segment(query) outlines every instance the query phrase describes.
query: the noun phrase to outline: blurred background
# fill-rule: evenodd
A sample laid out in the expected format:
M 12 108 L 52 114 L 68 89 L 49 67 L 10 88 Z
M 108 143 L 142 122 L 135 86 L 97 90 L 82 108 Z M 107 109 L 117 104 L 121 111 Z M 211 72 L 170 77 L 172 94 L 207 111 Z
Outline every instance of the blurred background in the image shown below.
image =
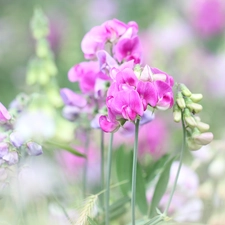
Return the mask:
M 28 63 L 35 53 L 35 43 L 31 34 L 30 23 L 35 7 L 41 7 L 49 20 L 50 32 L 48 39 L 54 54 L 56 65 L 58 69 L 57 80 L 60 87 L 74 88 L 74 84 L 68 82 L 67 72 L 73 65 L 84 60 L 80 45 L 82 38 L 93 26 L 98 25 L 109 19 L 116 18 L 124 22 L 135 21 L 139 24 L 139 31 L 144 51 L 144 62 L 153 67 L 157 67 L 174 77 L 175 81 L 185 83 L 193 93 L 202 93 L 204 97 L 202 103 L 204 109 L 201 114 L 202 120 L 210 124 L 215 140 L 209 150 L 202 149 L 193 168 L 198 168 L 201 175 L 199 183 L 214 179 L 218 180 L 224 177 L 225 169 L 218 163 L 214 163 L 214 169 L 210 169 L 207 159 L 211 162 L 219 156 L 225 161 L 225 123 L 224 116 L 225 106 L 224 102 L 225 96 L 225 0 L 191 0 L 187 1 L 171 0 L 138 0 L 76 0 L 72 1 L 66 0 L 29 0 L 0 0 L 0 101 L 7 107 L 17 94 L 26 91 L 26 75 Z M 177 141 L 180 136 L 180 127 L 169 122 L 167 129 L 176 128 L 172 134 L 168 132 L 170 141 Z M 206 202 L 215 187 L 205 184 L 200 195 Z M 224 194 L 220 191 L 225 187 L 222 183 L 218 188 L 218 194 L 215 201 L 219 198 L 224 208 Z M 166 120 L 171 121 L 172 117 L 170 113 L 161 116 Z M 208 157 L 208 152 L 213 152 L 213 156 Z M 199 162 L 203 162 L 203 167 L 199 168 Z M 215 207 L 222 206 L 217 201 Z M 218 177 L 216 171 L 222 171 Z

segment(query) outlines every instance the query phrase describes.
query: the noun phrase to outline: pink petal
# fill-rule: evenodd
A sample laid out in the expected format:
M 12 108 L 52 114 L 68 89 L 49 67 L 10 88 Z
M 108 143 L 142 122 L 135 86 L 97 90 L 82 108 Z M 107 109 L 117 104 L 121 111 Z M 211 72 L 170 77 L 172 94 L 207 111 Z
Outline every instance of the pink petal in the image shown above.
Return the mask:
M 86 106 L 87 102 L 85 98 L 84 98 L 80 95 L 77 94 L 71 90 L 67 88 L 64 88 L 60 90 L 60 94 L 62 98 L 65 105 L 76 106 L 82 108 L 85 106 Z
M 2 103 L 0 101 L 0 121 L 1 121 L 5 122 L 11 119 L 11 116 L 8 111 Z
M 111 122 L 107 116 L 100 116 L 99 121 L 100 126 L 103 131 L 108 133 L 110 132 L 114 132 L 119 129 L 119 122 L 115 121 L 117 122 Z

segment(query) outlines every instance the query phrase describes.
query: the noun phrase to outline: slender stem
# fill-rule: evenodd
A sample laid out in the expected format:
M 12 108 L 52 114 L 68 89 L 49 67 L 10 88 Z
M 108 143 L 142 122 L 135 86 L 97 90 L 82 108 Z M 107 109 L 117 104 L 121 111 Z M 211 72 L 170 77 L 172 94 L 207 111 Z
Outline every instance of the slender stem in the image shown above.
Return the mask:
M 89 134 L 87 130 L 86 135 L 86 137 L 84 149 L 86 157 L 84 164 L 83 177 L 83 196 L 84 200 L 86 198 L 87 184 L 87 176 L 88 160 L 88 156 L 89 140 Z
M 183 136 L 183 140 L 181 152 L 180 154 L 179 165 L 176 176 L 172 191 L 171 192 L 170 197 L 165 210 L 164 213 L 166 215 L 167 215 L 172 199 L 175 191 L 178 179 L 182 164 L 183 154 L 186 147 L 186 131 L 184 121 L 183 112 L 182 114 L 182 122 Z
M 107 169 L 106 185 L 105 200 L 105 225 L 109 225 L 109 207 L 110 191 L 110 182 L 111 170 L 112 154 L 113 135 L 113 133 L 111 133 L 110 137 L 110 141 L 108 150 L 108 154 Z
M 100 167 L 101 171 L 101 190 L 105 189 L 104 188 L 105 179 L 104 178 L 104 133 L 101 129 L 101 141 L 100 145 L 101 151 L 101 169 Z M 101 204 L 103 208 L 104 200 L 104 195 L 102 195 L 100 199 L 101 199 Z
M 131 200 L 132 216 L 132 225 L 135 225 L 135 210 L 136 194 L 136 179 L 137 163 L 138 147 L 138 138 L 139 128 L 139 124 L 140 120 L 138 119 L 137 118 L 135 125 L 135 140 L 134 144 L 133 159 L 132 176 L 132 196 Z

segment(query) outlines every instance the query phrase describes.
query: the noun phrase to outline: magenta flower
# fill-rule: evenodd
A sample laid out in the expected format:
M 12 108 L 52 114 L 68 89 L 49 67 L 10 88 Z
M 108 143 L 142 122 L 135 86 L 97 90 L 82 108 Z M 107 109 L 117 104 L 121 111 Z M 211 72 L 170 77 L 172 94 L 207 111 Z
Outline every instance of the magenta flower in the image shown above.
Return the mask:
M 118 61 L 120 64 L 123 60 L 127 61 L 134 60 L 134 62 L 137 64 L 141 62 L 142 58 L 142 49 L 139 37 L 137 36 L 133 37 L 125 37 L 120 39 L 116 45 L 115 45 L 113 50 L 115 57 Z
M 104 49 L 106 41 L 107 41 L 107 32 L 104 26 L 100 25 L 102 26 L 97 26 L 92 28 L 84 37 L 81 43 L 81 48 L 84 54 L 84 57 L 87 59 L 91 59 L 95 58 L 95 53 L 99 50 L 100 50 Z
M 0 102 L 0 122 L 5 122 L 11 119 L 11 116 L 3 104 Z
M 203 37 L 207 37 L 214 36 L 222 32 L 223 32 L 225 25 L 225 17 L 224 4 L 222 0 L 206 0 L 208 1 L 203 0 L 193 1 L 193 9 L 192 16 L 193 24 L 196 29 Z
M 110 42 L 112 43 L 116 42 L 119 38 L 126 34 L 129 29 L 129 32 L 132 37 L 136 35 L 138 31 L 138 27 L 137 23 L 132 21 L 127 24 L 124 23 L 116 19 L 112 20 L 106 21 L 106 22 L 99 26 L 97 26 L 91 29 L 84 37 L 81 43 L 81 48 L 83 52 L 86 59 L 91 59 L 95 58 L 97 51 L 102 50 L 106 47 L 105 46 L 106 42 Z M 135 43 L 132 44 L 133 46 L 137 44 L 136 40 Z M 123 53 L 125 50 L 124 48 Z M 134 47 L 131 48 L 134 49 Z M 132 43 L 128 44 L 129 45 Z
M 80 89 L 82 92 L 83 93 L 90 93 L 94 92 L 95 84 L 97 78 L 99 77 L 102 79 L 108 79 L 108 77 L 101 72 L 100 73 L 99 64 L 97 61 L 91 61 L 89 62 L 83 62 L 76 65 L 71 68 L 68 73 L 68 77 L 71 82 L 79 82 Z
M 86 99 L 80 95 L 77 94 L 71 90 L 67 88 L 64 88 L 60 90 L 60 94 L 62 98 L 65 105 L 74 106 L 81 108 L 85 107 L 87 103 Z

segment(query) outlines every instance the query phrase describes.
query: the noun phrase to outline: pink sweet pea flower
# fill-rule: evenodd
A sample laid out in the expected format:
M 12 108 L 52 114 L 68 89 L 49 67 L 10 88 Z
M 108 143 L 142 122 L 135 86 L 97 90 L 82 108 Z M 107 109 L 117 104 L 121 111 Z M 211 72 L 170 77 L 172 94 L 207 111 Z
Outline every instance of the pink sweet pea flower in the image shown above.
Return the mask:
M 114 98 L 113 95 L 110 99 L 108 96 L 107 103 L 107 107 L 111 109 L 112 113 L 116 116 L 117 119 L 125 118 L 123 119 L 134 121 L 138 115 L 141 116 L 143 115 L 144 111 L 142 103 L 139 95 L 137 91 L 133 90 L 128 90 L 124 91 L 118 91 Z
M 84 37 L 82 41 L 81 46 L 83 52 L 86 59 L 91 59 L 95 58 L 96 55 L 95 55 L 97 51 L 105 49 L 105 45 L 108 41 L 112 43 L 116 42 L 117 40 L 129 31 L 130 35 L 134 36 L 135 35 L 136 35 L 138 31 L 138 27 L 137 23 L 132 21 L 127 24 L 124 23 L 116 19 L 111 20 L 107 21 L 106 22 L 99 26 L 97 26 L 91 29 Z M 134 40 L 132 44 L 132 49 L 135 49 L 134 45 L 137 45 L 137 40 Z M 135 58 L 137 58 L 136 55 Z
M 87 103 L 86 99 L 80 95 L 77 94 L 71 90 L 67 88 L 64 88 L 60 90 L 60 94 L 65 105 L 74 106 L 81 108 L 85 107 Z
M 108 79 L 108 78 L 105 74 L 105 77 L 100 71 L 99 67 L 99 63 L 96 61 L 91 61 L 89 62 L 83 62 L 76 65 L 71 68 L 68 73 L 68 77 L 71 82 L 79 82 L 80 90 L 81 88 L 82 93 L 86 94 L 87 93 L 94 92 L 95 84 L 97 78 L 100 77 L 103 79 L 103 78 Z
M 81 48 L 83 52 L 86 59 L 91 59 L 95 58 L 95 53 L 99 50 L 100 50 L 104 49 L 105 43 L 106 43 L 108 34 L 104 26 L 100 25 L 102 26 L 97 26 L 92 28 L 84 37 L 81 43 Z
M 123 60 L 127 61 L 134 60 L 135 63 L 140 63 L 142 59 L 142 49 L 139 37 L 137 36 L 132 37 L 132 36 L 130 37 L 125 37 L 120 39 L 114 47 L 113 50 L 115 58 L 117 59 L 120 64 Z
M 3 104 L 0 102 L 0 122 L 5 122 L 11 119 L 11 116 Z

